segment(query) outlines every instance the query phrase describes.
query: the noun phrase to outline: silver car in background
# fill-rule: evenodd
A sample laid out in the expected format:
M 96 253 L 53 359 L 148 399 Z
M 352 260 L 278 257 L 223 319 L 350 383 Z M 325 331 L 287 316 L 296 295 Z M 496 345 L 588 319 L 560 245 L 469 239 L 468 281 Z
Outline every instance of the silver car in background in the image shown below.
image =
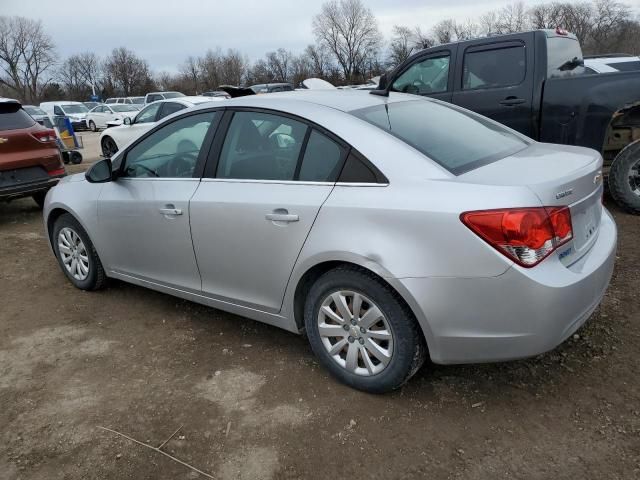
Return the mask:
M 123 280 L 308 335 L 311 347 L 323 365 L 346 384 L 372 393 L 398 388 L 418 370 L 427 356 L 441 364 L 510 360 L 549 351 L 576 331 L 600 303 L 612 275 L 617 239 L 615 223 L 602 204 L 602 159 L 597 152 L 584 148 L 540 144 L 479 115 L 436 100 L 395 93 L 385 97 L 354 91 L 308 91 L 239 98 L 190 108 L 166 118 L 110 159 L 96 163 L 87 173 L 64 178 L 47 196 L 44 214 L 46 231 L 63 272 L 76 287 L 90 291 L 104 287 L 108 277 Z

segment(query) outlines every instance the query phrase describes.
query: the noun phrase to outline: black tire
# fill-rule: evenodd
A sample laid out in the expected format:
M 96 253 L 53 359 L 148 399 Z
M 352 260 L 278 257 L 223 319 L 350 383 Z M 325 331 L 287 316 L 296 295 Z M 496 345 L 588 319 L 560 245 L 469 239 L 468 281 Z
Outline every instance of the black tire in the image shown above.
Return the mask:
M 70 160 L 69 159 L 69 152 L 65 151 L 66 152 L 60 152 L 62 153 L 63 163 L 65 164 L 69 164 Z
M 44 190 L 46 191 L 41 191 L 34 194 L 32 196 L 33 199 L 40 209 L 42 209 L 44 204 L 45 198 L 48 191 L 49 190 Z
M 616 157 L 613 162 L 609 173 L 608 182 L 610 194 L 618 205 L 627 212 L 640 216 L 640 140 L 637 140 L 624 148 Z
M 104 136 L 101 142 L 101 146 L 103 157 L 110 158 L 118 152 L 118 148 L 114 140 L 108 136 Z
M 78 152 L 76 151 L 72 151 L 69 153 L 70 161 L 71 163 L 75 165 L 82 163 L 83 159 L 82 155 Z
M 97 128 L 94 122 L 92 120 L 90 121 L 89 122 L 89 129 L 93 132 L 97 132 Z
M 95 249 L 88 235 L 76 219 L 70 214 L 64 214 L 59 217 L 55 221 L 52 233 L 52 244 L 61 269 L 74 286 L 83 290 L 98 290 L 104 288 L 107 282 L 107 278 L 101 262 Z M 61 230 L 65 228 L 70 229 L 79 236 L 86 249 L 88 260 L 89 270 L 86 278 L 81 280 L 74 277 L 66 268 L 63 261 L 58 238 Z
M 369 271 L 360 268 L 345 265 L 329 271 L 321 276 L 311 288 L 305 303 L 304 314 L 305 327 L 312 349 L 322 365 L 330 371 L 337 379 L 356 389 L 371 393 L 383 393 L 399 388 L 415 374 L 425 361 L 427 354 L 427 347 L 419 326 L 413 314 L 397 293 L 391 287 Z M 340 290 L 348 290 L 364 295 L 373 301 L 383 313 L 392 332 L 394 345 L 389 363 L 381 372 L 367 376 L 358 375 L 349 371 L 334 360 L 325 347 L 319 332 L 317 319 L 322 303 L 330 294 Z

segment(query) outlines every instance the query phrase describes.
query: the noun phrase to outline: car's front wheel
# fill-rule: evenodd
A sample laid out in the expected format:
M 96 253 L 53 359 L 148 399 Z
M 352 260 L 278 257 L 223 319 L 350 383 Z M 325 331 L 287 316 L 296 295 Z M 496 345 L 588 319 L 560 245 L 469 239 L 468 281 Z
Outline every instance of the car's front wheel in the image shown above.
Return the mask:
M 95 125 L 94 121 L 90 120 L 89 123 L 89 127 L 92 132 L 96 132 L 97 130 L 96 123 Z
M 108 136 L 104 136 L 101 142 L 102 155 L 106 158 L 110 158 L 118 152 L 118 148 L 114 140 Z
M 64 214 L 55 220 L 52 236 L 52 242 L 57 259 L 63 271 L 69 280 L 78 288 L 84 290 L 97 290 L 105 287 L 107 279 L 103 267 L 96 251 L 87 233 L 73 216 L 69 214 Z
M 383 393 L 400 387 L 420 368 L 426 357 L 426 344 L 412 312 L 390 286 L 368 271 L 356 267 L 344 266 L 332 270 L 321 276 L 311 288 L 306 301 L 304 313 L 305 326 L 312 349 L 323 365 L 337 378 L 351 387 L 373 393 Z

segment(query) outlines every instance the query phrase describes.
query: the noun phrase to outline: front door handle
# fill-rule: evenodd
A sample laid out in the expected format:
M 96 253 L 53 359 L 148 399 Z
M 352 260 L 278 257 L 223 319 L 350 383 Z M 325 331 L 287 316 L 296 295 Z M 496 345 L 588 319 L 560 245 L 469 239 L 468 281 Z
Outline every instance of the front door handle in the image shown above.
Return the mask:
M 499 102 L 501 105 L 508 106 L 513 106 L 525 103 L 526 101 L 525 99 L 514 97 L 516 96 L 511 96 L 507 97 L 503 100 Z
M 286 209 L 277 209 L 270 213 L 265 215 L 265 219 L 275 222 L 287 222 L 285 223 L 295 222 L 299 221 L 299 216 L 295 214 L 289 214 Z
M 173 216 L 182 215 L 183 213 L 181 209 L 177 209 L 174 205 L 167 205 L 163 208 L 159 208 L 159 212 L 164 215 L 169 215 Z

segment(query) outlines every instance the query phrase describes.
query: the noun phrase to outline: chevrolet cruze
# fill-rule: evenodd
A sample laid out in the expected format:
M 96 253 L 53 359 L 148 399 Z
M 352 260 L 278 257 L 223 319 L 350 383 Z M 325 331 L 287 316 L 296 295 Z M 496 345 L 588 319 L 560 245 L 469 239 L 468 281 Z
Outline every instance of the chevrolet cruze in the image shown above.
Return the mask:
M 597 152 L 583 148 L 538 143 L 479 115 L 439 101 L 395 93 L 387 97 L 352 91 L 310 91 L 238 98 L 183 110 L 163 120 L 112 158 L 95 163 L 87 173 L 64 178 L 46 197 L 44 220 L 52 248 L 65 276 L 81 290 L 104 288 L 109 277 L 130 282 L 307 335 L 312 348 L 322 364 L 345 384 L 370 392 L 390 391 L 407 381 L 429 356 L 433 362 L 446 364 L 508 360 L 535 355 L 553 348 L 577 330 L 597 307 L 611 278 L 616 248 L 616 226 L 602 203 L 602 159 Z

